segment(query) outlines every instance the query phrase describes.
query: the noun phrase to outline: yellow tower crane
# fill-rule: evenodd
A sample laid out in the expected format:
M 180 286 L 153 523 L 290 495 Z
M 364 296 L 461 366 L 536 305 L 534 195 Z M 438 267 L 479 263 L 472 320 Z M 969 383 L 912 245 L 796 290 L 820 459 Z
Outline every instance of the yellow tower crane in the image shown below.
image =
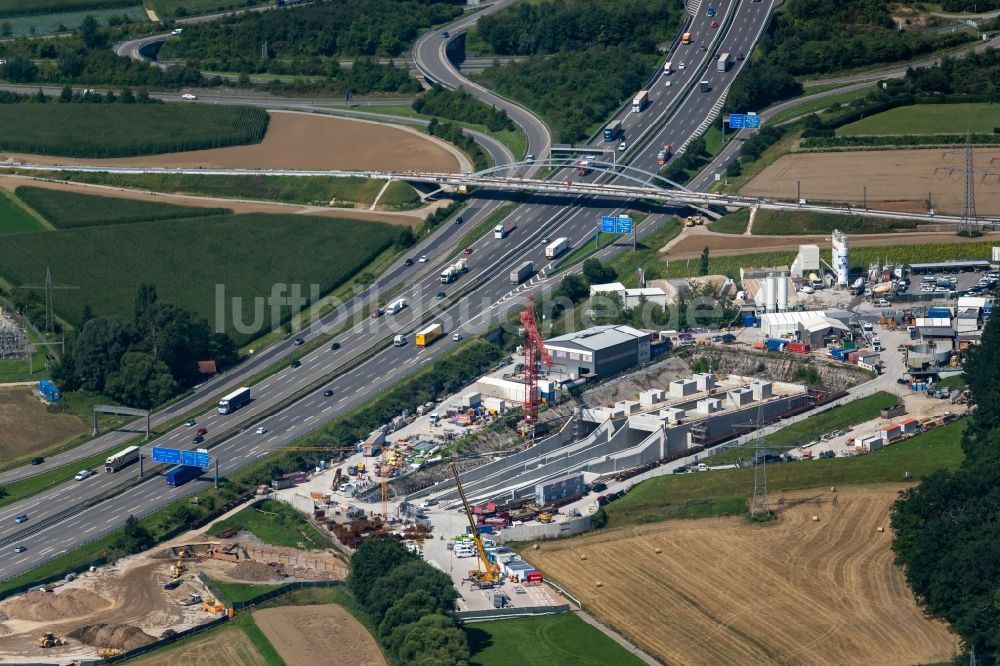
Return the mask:
M 478 556 L 478 566 L 476 570 L 469 570 L 469 579 L 481 589 L 492 588 L 500 582 L 500 577 L 498 567 L 490 563 L 477 527 L 472 509 L 469 504 L 459 479 L 459 474 L 455 463 L 449 463 L 462 502 L 471 527 L 471 535 L 476 545 Z

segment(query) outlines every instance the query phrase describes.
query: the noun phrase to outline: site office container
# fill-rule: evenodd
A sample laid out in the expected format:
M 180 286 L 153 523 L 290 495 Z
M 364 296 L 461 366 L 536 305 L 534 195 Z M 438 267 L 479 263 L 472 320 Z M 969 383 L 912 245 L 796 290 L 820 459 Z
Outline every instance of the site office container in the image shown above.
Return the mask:
M 811 352 L 811 348 L 810 344 L 793 342 L 787 345 L 787 351 L 794 353 L 806 354 Z

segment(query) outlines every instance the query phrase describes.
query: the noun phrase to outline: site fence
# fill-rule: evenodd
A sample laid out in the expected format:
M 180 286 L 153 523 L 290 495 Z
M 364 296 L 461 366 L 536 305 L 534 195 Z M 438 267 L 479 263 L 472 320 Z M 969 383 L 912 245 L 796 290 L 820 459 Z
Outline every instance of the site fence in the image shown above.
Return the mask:
M 457 619 L 467 623 L 505 619 L 553 614 L 571 611 L 568 603 L 563 605 L 527 607 L 520 608 L 516 607 L 510 607 L 468 611 L 460 611 L 455 613 Z
M 315 588 L 346 588 L 346 581 L 299 581 L 287 583 L 245 600 L 231 602 L 227 600 L 213 580 L 199 571 L 197 575 L 219 602 L 238 611 L 249 608 L 294 591 Z
M 176 633 L 149 644 L 115 656 L 84 663 L 97 664 L 112 664 L 128 660 L 161 648 L 188 637 L 215 627 L 228 621 L 228 617 L 224 613 L 221 617 Z

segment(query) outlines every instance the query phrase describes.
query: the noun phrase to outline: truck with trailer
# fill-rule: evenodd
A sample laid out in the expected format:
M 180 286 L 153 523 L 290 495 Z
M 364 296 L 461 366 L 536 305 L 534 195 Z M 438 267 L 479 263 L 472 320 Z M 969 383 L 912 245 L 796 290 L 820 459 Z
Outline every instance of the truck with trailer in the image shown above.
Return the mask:
M 546 246 L 545 251 L 545 257 L 548 259 L 554 259 L 559 256 L 564 252 L 569 249 L 569 239 L 565 237 L 561 237 L 556 239 Z
M 446 284 L 454 281 L 468 270 L 466 260 L 463 258 L 459 258 L 452 264 L 445 268 L 440 275 L 440 282 Z
M 218 404 L 218 414 L 229 414 L 250 402 L 252 398 L 250 387 L 242 387 L 223 397 Z
M 607 125 L 604 129 L 603 137 L 605 142 L 612 142 L 614 141 L 624 134 L 623 123 L 621 119 L 616 119 Z
M 717 61 L 716 66 L 718 72 L 726 72 L 730 65 L 730 53 L 727 52 L 720 55 Z
M 178 487 L 189 481 L 202 475 L 204 470 L 200 467 L 190 466 L 177 466 L 168 471 L 165 475 L 167 487 Z
M 388 314 L 392 315 L 396 314 L 400 312 L 407 307 L 407 303 L 405 299 L 401 298 L 393 301 L 388 305 L 386 306 L 385 311 Z
M 494 238 L 499 239 L 503 239 L 512 231 L 516 228 L 516 224 L 512 222 L 504 222 L 494 227 Z
M 513 284 L 519 284 L 530 277 L 534 272 L 533 261 L 525 261 L 512 270 L 510 274 L 510 279 Z
M 637 113 L 642 111 L 649 102 L 649 95 L 648 90 L 640 90 L 633 99 L 632 104 L 632 112 Z
M 671 148 L 670 144 L 665 143 L 662 148 L 657 155 L 657 164 L 662 165 L 672 156 Z
M 434 323 L 415 333 L 415 344 L 420 347 L 426 347 L 430 345 L 439 338 L 444 335 L 444 326 L 440 323 Z
M 134 462 L 138 461 L 140 456 L 140 448 L 137 446 L 130 446 L 107 458 L 105 464 L 105 471 L 108 473 L 114 473 Z

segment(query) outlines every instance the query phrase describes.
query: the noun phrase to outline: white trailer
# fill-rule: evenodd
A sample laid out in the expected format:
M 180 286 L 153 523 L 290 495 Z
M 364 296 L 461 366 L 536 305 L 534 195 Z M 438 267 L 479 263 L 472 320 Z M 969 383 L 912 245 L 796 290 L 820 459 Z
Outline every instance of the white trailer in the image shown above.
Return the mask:
M 545 257 L 548 259 L 554 259 L 569 249 L 569 239 L 565 237 L 560 237 L 551 242 L 545 249 Z

